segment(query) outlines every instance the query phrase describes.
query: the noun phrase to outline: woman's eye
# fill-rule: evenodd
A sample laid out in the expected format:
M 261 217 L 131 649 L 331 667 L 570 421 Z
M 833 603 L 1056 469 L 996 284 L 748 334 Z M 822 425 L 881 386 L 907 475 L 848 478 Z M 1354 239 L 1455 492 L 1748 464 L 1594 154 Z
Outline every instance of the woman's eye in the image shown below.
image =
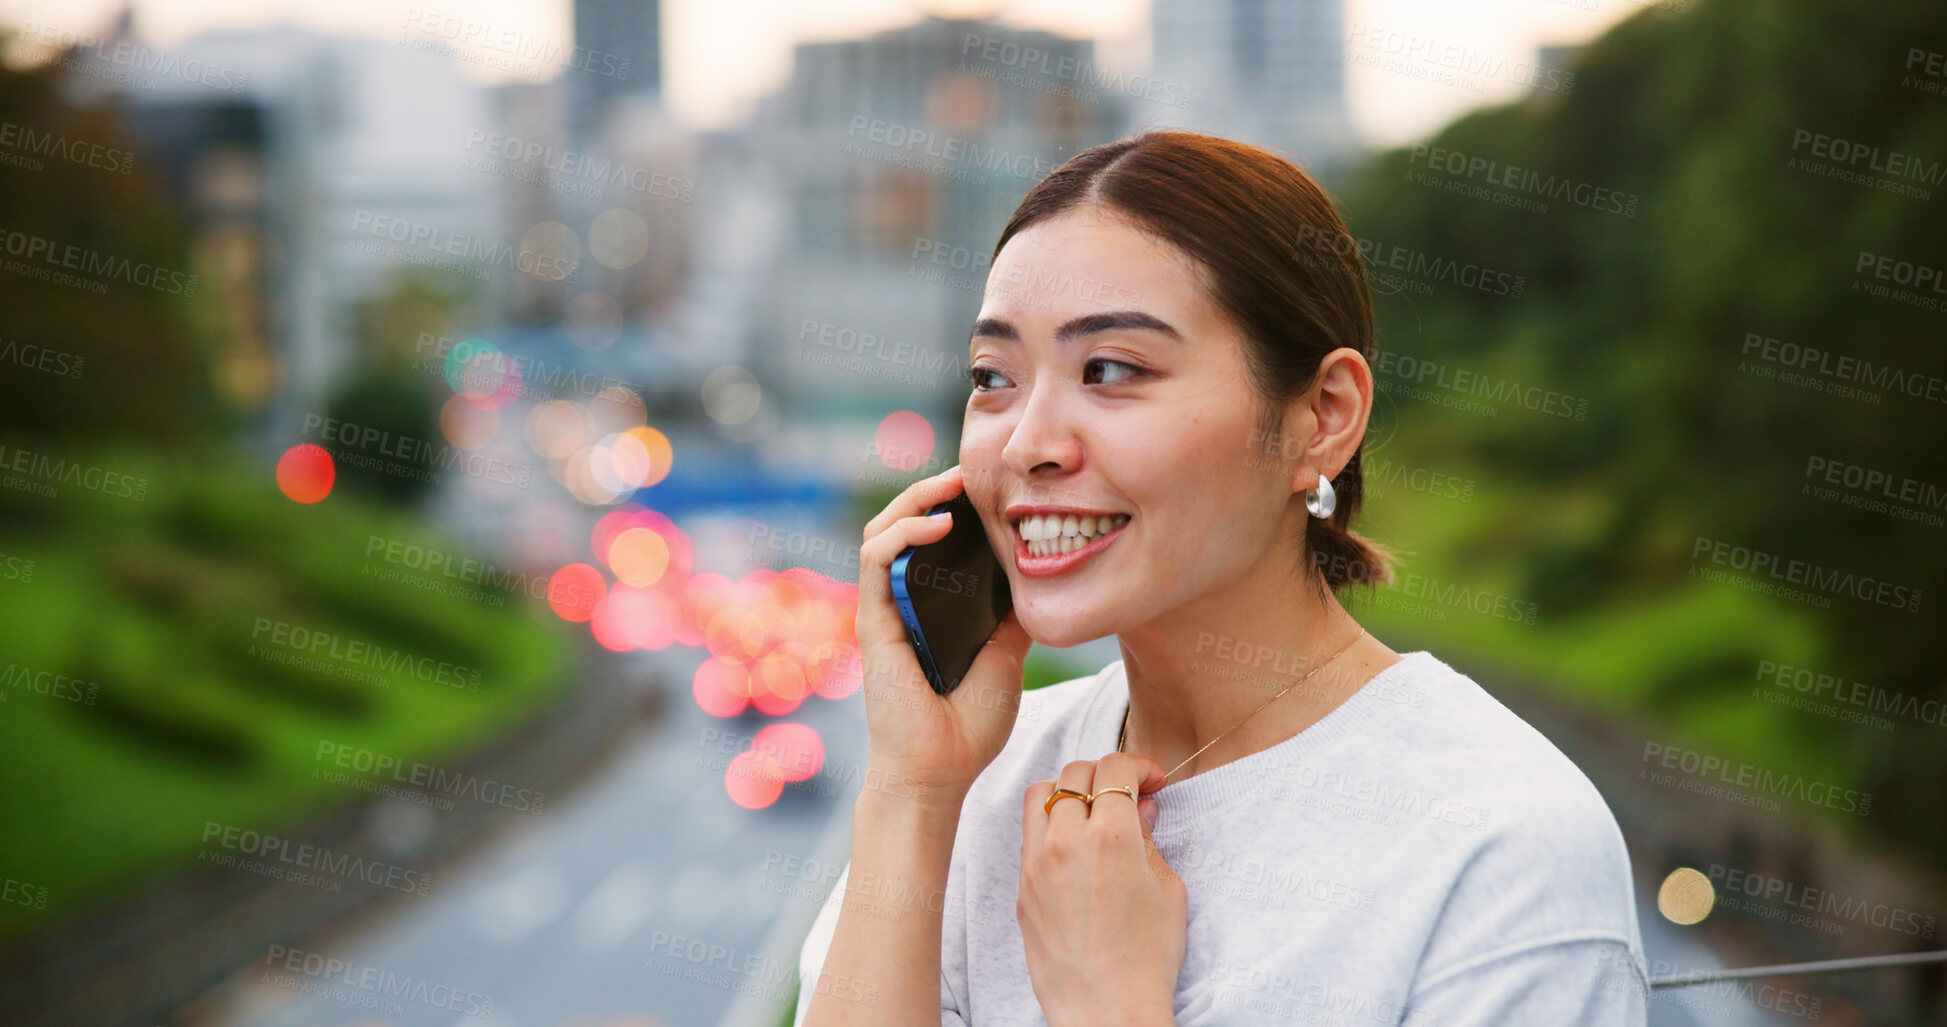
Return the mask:
M 975 366 L 969 366 L 966 377 L 975 392 L 987 391 L 988 386 L 984 385 L 985 376 L 991 375 L 999 377 L 999 373 L 990 368 Z
M 1129 374 L 1120 377 L 1125 378 L 1141 373 L 1141 369 L 1132 364 L 1104 358 L 1095 358 L 1088 361 L 1085 367 L 1085 381 L 1088 377 L 1086 369 L 1100 365 L 1106 367 L 1113 367 L 1125 369 Z M 1098 383 L 1111 384 L 1121 379 L 1121 378 L 1103 380 Z

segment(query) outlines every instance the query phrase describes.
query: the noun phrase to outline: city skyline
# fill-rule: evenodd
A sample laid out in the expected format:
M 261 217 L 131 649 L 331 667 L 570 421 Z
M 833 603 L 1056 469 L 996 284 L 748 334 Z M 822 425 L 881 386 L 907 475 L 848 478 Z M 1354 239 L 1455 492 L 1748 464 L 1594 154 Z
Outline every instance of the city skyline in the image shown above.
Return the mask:
M 1099 63 L 1116 73 L 1141 74 L 1149 67 L 1149 0 L 1017 0 L 1010 2 L 860 0 L 840 6 L 804 0 L 755 0 L 732 11 L 691 0 L 666 0 L 664 10 L 663 99 L 672 116 L 692 128 L 719 129 L 743 124 L 760 98 L 782 87 L 789 77 L 792 47 L 799 42 L 858 38 L 927 17 L 996 17 L 1018 26 L 1096 40 Z M 1372 148 L 1403 145 L 1423 137 L 1471 108 L 1512 100 L 1530 88 L 1540 45 L 1579 45 L 1643 6 L 1633 0 L 1535 4 L 1510 1 L 1495 19 L 1433 0 L 1347 0 L 1343 20 L 1347 36 L 1346 91 L 1354 131 L 1361 143 Z M 573 38 L 572 0 L 484 0 L 456 5 L 388 3 L 383 0 L 133 0 L 135 27 L 143 39 L 165 49 L 205 31 L 242 31 L 286 23 L 307 29 L 394 40 L 423 31 L 430 19 L 471 18 L 498 36 L 532 41 L 545 50 L 567 49 Z M 29 22 L 77 32 L 96 32 L 106 27 L 125 0 L 73 0 L 56 20 L 37 10 L 33 0 L 0 0 L 0 24 L 14 30 Z M 483 64 L 468 70 L 485 82 L 546 79 L 545 70 L 497 71 Z

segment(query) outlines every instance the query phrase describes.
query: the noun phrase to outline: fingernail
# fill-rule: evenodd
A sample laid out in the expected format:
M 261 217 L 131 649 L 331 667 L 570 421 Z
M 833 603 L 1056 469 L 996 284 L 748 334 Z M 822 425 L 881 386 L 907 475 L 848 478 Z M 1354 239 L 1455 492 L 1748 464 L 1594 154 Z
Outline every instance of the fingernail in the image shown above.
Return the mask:
M 1157 818 L 1157 803 L 1155 799 L 1145 798 L 1139 801 L 1139 815 L 1144 824 L 1153 828 Z
M 949 521 L 951 518 L 951 511 L 943 511 L 928 516 L 930 520 L 939 521 Z

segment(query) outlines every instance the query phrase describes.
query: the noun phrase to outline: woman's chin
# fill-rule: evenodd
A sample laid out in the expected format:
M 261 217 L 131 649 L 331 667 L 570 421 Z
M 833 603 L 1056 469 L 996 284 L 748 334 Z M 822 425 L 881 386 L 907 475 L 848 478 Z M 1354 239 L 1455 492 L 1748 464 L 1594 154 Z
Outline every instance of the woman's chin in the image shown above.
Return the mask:
M 1021 623 L 1033 642 L 1052 648 L 1066 648 L 1086 643 L 1113 633 L 1113 630 L 1073 616 L 1056 614 L 1038 615 L 1031 611 L 1017 611 L 1020 615 Z

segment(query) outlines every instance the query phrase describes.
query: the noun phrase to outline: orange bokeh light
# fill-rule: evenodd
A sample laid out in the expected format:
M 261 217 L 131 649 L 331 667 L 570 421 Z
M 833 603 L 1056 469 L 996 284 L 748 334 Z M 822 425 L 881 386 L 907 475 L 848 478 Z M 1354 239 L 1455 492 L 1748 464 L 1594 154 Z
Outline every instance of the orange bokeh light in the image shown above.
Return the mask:
M 645 527 L 632 527 L 621 532 L 610 546 L 608 552 L 608 562 L 620 580 L 632 585 L 645 586 L 654 584 L 662 577 L 670 562 L 669 546 L 660 533 Z

